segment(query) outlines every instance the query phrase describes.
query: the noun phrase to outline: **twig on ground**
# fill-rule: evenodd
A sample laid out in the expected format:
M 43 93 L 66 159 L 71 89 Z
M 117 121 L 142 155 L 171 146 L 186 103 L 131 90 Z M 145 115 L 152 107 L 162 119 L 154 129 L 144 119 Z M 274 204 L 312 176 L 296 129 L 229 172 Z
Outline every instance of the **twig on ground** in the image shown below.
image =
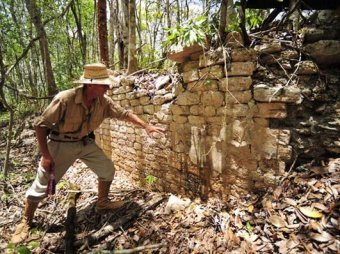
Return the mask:
M 146 250 L 155 250 L 166 246 L 166 244 L 162 243 L 160 244 L 153 244 L 149 245 L 141 246 L 131 249 L 116 250 L 112 251 L 100 251 L 100 253 L 104 253 L 121 254 L 127 254 L 134 253 Z M 98 253 L 96 252 L 91 252 L 94 253 Z

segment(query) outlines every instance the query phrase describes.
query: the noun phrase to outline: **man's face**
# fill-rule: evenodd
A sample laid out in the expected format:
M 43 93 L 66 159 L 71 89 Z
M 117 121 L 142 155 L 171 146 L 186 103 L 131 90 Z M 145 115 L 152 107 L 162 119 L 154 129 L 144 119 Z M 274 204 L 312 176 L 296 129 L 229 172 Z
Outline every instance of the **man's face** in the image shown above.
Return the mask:
M 95 85 L 89 84 L 87 85 L 89 94 L 90 94 L 94 97 L 97 98 L 95 97 L 100 97 L 104 95 L 107 90 L 109 90 L 109 86 L 107 85 Z

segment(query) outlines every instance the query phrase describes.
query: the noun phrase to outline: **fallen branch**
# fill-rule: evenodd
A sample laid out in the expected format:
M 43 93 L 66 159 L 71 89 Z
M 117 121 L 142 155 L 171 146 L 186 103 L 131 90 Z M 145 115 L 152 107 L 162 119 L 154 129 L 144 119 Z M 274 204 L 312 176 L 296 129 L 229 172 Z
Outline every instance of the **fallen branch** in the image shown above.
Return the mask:
M 149 245 L 141 246 L 131 249 L 116 250 L 112 251 L 100 251 L 100 253 L 104 253 L 121 254 L 129 254 L 138 252 L 146 250 L 155 250 L 165 246 L 167 245 L 163 243 L 160 244 L 153 244 Z M 97 252 L 91 252 L 94 253 L 99 253 Z
M 75 229 L 76 209 L 76 201 L 80 194 L 79 189 L 80 188 L 76 186 L 74 189 L 78 189 L 78 192 L 69 193 L 68 196 L 68 207 L 67 216 L 65 224 L 66 231 L 65 238 L 65 253 L 67 254 L 71 254 L 76 253 L 76 252 L 73 245 L 75 238 Z
M 146 203 L 135 209 L 131 210 L 131 212 L 124 216 L 119 218 L 111 224 L 104 227 L 98 231 L 95 232 L 89 235 L 82 239 L 75 241 L 74 244 L 75 247 L 81 246 L 79 250 L 84 249 L 99 241 L 100 239 L 104 238 L 115 231 L 117 229 L 118 229 L 137 217 L 139 217 L 148 210 L 153 209 L 158 206 L 158 205 L 164 201 L 165 197 L 158 195 L 157 195 L 150 200 Z

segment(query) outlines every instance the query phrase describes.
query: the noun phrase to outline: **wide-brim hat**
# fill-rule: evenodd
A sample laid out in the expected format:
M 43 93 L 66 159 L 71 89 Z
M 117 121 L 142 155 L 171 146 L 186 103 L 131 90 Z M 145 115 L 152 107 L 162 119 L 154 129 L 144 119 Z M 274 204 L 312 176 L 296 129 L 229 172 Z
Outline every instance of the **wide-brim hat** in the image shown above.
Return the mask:
M 74 83 L 81 84 L 90 84 L 105 85 L 112 86 L 114 83 L 113 77 L 109 75 L 110 71 L 111 70 L 108 70 L 104 64 L 99 63 L 95 63 L 93 64 L 88 64 L 84 66 L 84 70 L 83 74 L 80 78 L 79 80 L 74 81 Z

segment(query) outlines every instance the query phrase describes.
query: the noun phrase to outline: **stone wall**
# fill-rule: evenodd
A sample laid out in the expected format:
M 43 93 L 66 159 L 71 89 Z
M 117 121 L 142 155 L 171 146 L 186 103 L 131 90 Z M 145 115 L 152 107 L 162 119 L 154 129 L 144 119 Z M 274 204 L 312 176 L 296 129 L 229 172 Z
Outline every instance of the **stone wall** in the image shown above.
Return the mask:
M 115 163 L 117 169 L 127 171 L 133 179 L 143 184 L 148 174 L 156 177 L 154 184 L 158 190 L 185 194 L 191 196 L 199 196 L 204 199 L 211 195 L 216 195 L 224 199 L 231 191 L 244 192 L 256 189 L 264 189 L 276 183 L 279 176 L 283 174 L 287 162 L 291 161 L 290 130 L 280 128 L 270 128 L 270 120 L 275 119 L 284 119 L 287 115 L 287 106 L 301 102 L 300 88 L 294 87 L 276 89 L 263 83 L 252 85 L 252 75 L 256 67 L 256 54 L 254 50 L 233 45 L 228 51 L 221 49 L 190 54 L 180 66 L 183 82 L 162 84 L 153 94 L 136 90 L 133 78 L 117 77 L 117 87 L 109 94 L 113 100 L 122 106 L 128 108 L 145 120 L 166 128 L 165 136 L 157 135 L 153 140 L 148 138 L 144 130 L 127 122 L 112 120 L 106 120 L 97 132 L 98 142 Z

